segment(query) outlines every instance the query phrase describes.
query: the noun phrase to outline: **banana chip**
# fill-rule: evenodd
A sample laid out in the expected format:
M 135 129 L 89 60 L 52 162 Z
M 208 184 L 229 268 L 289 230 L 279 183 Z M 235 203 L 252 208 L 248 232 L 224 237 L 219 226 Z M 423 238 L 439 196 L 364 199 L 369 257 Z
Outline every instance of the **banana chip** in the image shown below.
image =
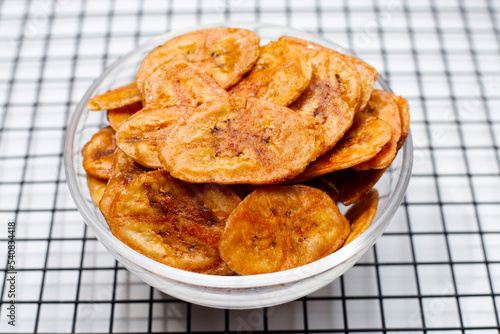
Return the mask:
M 227 187 L 214 184 L 193 185 L 174 179 L 164 169 L 141 174 L 125 186 L 124 190 L 118 193 L 114 201 L 108 223 L 113 234 L 124 243 L 139 252 L 157 261 L 173 267 L 199 273 L 225 275 L 233 273 L 220 257 L 218 247 L 221 236 L 228 216 L 237 206 L 241 201 L 238 196 Z
M 377 79 L 378 75 L 377 71 L 371 66 L 357 58 L 345 55 L 342 56 L 346 57 L 353 64 L 359 76 L 359 82 L 361 86 L 360 96 L 357 100 L 356 110 L 360 110 L 364 109 L 368 101 L 373 90 L 373 87 Z M 296 44 L 303 52 L 307 52 L 311 55 L 316 54 L 314 53 L 327 52 L 341 55 L 338 52 L 318 44 L 294 37 L 284 36 L 278 40 Z
M 294 37 L 283 37 L 279 39 L 295 46 L 308 57 L 312 66 L 312 76 L 310 84 L 295 102 L 289 107 L 314 122 L 316 129 L 316 136 L 317 156 L 322 155 L 331 149 L 342 137 L 352 124 L 358 106 L 361 90 L 359 75 L 351 61 L 345 56 L 315 44 Z
M 398 147 L 398 143 L 401 137 L 402 128 L 400 112 L 398 106 L 390 93 L 382 90 L 375 89 L 372 94 L 364 112 L 373 115 L 386 122 L 391 126 L 393 131 L 391 139 L 377 155 L 371 159 L 356 166 L 353 167 L 358 170 L 377 169 L 385 169 L 392 163 L 397 153 Z
M 399 150 L 403 145 L 408 135 L 409 129 L 410 119 L 409 106 L 407 100 L 401 96 L 396 96 L 393 94 L 391 94 L 395 101 L 398 106 L 399 112 L 400 110 L 401 125 L 402 127 L 401 132 L 401 136 L 397 144 L 397 149 Z
M 86 105 L 86 109 L 93 111 L 115 109 L 129 105 L 138 102 L 142 100 L 142 95 L 140 90 L 136 86 L 135 81 L 129 84 L 109 91 L 103 94 L 95 96 L 88 101 Z
M 229 91 L 231 95 L 246 97 L 254 97 L 272 102 L 283 106 L 287 106 L 297 99 L 310 83 L 312 70 L 311 65 L 306 56 L 293 45 L 283 42 L 271 42 L 261 48 L 259 58 L 256 64 L 245 77 L 241 80 Z
M 99 206 L 99 203 L 102 197 L 107 185 L 108 180 L 104 179 L 97 178 L 87 173 L 87 186 L 88 186 L 92 201 L 93 201 L 94 205 Z
M 344 246 L 348 244 L 364 232 L 370 225 L 374 218 L 376 214 L 379 200 L 379 195 L 377 189 L 372 189 L 359 201 L 351 207 L 344 216 L 349 220 L 351 231 L 344 244 Z
M 352 167 L 372 158 L 380 152 L 384 146 L 392 138 L 392 128 L 388 123 L 368 114 L 360 111 L 356 116 L 353 124 L 341 140 L 336 145 L 333 149 L 308 165 L 304 172 L 292 180 L 294 183 L 303 181 L 332 172 Z
M 374 169 L 358 171 L 352 168 L 342 170 L 333 172 L 306 182 L 306 184 L 320 189 L 324 191 L 335 201 L 340 201 L 346 206 L 350 205 L 356 202 L 369 192 L 382 176 L 386 169 Z
M 111 205 L 117 193 L 123 190 L 126 185 L 139 175 L 148 171 L 148 170 L 136 163 L 132 158 L 127 155 L 119 148 L 117 148 L 114 153 L 113 157 L 113 161 L 110 178 L 108 182 L 105 190 L 99 203 L 99 207 L 104 217 L 108 220 L 110 216 Z
M 157 147 L 166 137 L 179 118 L 188 112 L 187 108 L 175 106 L 164 108 L 150 109 L 146 107 L 123 123 L 116 134 L 117 146 L 121 148 L 124 152 L 140 164 L 151 169 L 158 169 L 162 167 L 158 155 Z
M 123 107 L 107 110 L 107 118 L 110 125 L 116 132 L 121 124 L 138 111 L 142 109 L 143 102 L 140 101 Z
M 109 126 L 100 130 L 93 136 L 89 142 L 85 144 L 82 150 L 83 160 L 83 166 L 86 172 L 98 178 L 105 179 L 109 179 L 113 160 L 113 154 L 116 148 L 115 137 L 115 131 Z
M 174 105 L 191 106 L 196 107 L 203 103 L 217 99 L 226 99 L 229 95 L 224 89 L 220 87 L 212 77 L 204 71 L 189 63 L 181 60 L 182 61 L 172 61 L 157 67 L 153 73 L 144 82 L 143 93 L 145 105 L 150 108 L 170 106 Z
M 233 184 L 244 183 L 253 184 L 276 183 L 292 178 L 301 172 L 314 157 L 314 133 L 311 125 L 308 121 L 287 108 L 253 98 L 232 97 L 226 103 L 212 102 L 202 105 L 187 116 L 178 121 L 166 139 L 159 148 L 160 159 L 167 170 L 175 177 L 184 181 L 196 183 L 205 183 L 212 182 L 224 184 Z
M 333 200 L 320 190 L 302 185 L 278 186 L 261 188 L 249 194 L 231 214 L 228 219 L 220 244 L 220 252 L 221 256 L 231 269 L 240 274 L 247 275 L 269 273 L 293 268 L 310 263 L 330 254 L 342 246 L 350 231 L 349 223 L 345 217 L 341 214 Z
M 364 110 L 368 102 L 373 91 L 375 82 L 377 81 L 378 73 L 373 67 L 364 62 L 359 59 L 354 57 L 350 57 L 355 67 L 358 72 L 360 78 L 361 88 L 361 97 L 359 101 L 359 110 Z
M 173 38 L 149 53 L 142 62 L 136 77 L 137 86 L 142 89 L 145 81 L 159 65 L 166 63 L 174 58 L 187 61 L 204 70 L 213 77 L 220 86 L 225 89 L 230 87 L 240 80 L 243 75 L 253 67 L 259 55 L 259 37 L 250 30 L 222 27 L 199 30 Z

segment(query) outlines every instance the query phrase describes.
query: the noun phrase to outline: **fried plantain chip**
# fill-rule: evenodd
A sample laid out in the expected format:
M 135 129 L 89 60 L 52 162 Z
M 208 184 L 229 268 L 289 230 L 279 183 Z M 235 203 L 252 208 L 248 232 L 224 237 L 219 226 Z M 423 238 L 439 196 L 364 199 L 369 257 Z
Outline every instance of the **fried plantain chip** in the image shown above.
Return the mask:
M 348 244 L 364 232 L 370 225 L 374 218 L 376 214 L 379 200 L 379 195 L 377 189 L 371 189 L 363 198 L 356 203 L 349 209 L 345 215 L 345 217 L 349 220 L 351 231 L 344 244 L 344 246 Z
M 114 109 L 122 107 L 138 102 L 142 100 L 142 95 L 140 91 L 136 86 L 135 81 L 129 84 L 109 91 L 103 94 L 95 96 L 88 101 L 86 105 L 86 109 L 93 111 Z
M 342 170 L 333 172 L 311 180 L 306 182 L 305 184 L 318 188 L 326 192 L 333 200 L 342 202 L 346 206 L 350 205 L 361 199 L 364 195 L 369 192 L 382 176 L 386 169 L 374 169 L 358 171 L 352 168 Z
M 345 217 L 341 214 L 333 200 L 323 192 L 317 189 L 302 185 L 284 186 L 264 187 L 253 192 L 245 198 L 229 217 L 219 247 L 221 256 L 231 269 L 240 274 L 248 275 L 269 273 L 294 268 L 317 260 L 332 253 L 342 246 L 350 231 L 349 223 Z
M 359 82 L 361 86 L 360 96 L 355 110 L 360 110 L 364 109 L 368 101 L 373 90 L 373 87 L 377 79 L 378 75 L 377 71 L 372 67 L 366 63 L 355 57 L 344 55 L 344 57 L 348 58 L 355 68 L 359 75 Z M 301 50 L 306 50 L 310 53 L 325 51 L 339 54 L 338 52 L 318 44 L 305 40 L 289 36 L 282 36 L 279 40 L 295 44 L 300 47 Z
M 253 67 L 259 55 L 259 37 L 250 30 L 222 27 L 199 30 L 173 38 L 149 53 L 144 59 L 138 71 L 136 78 L 137 86 L 142 89 L 145 81 L 158 66 L 175 58 L 187 61 L 204 70 L 213 77 L 220 86 L 225 89 L 230 87 L 240 80 L 243 75 Z
M 311 123 L 288 108 L 254 98 L 231 97 L 225 104 L 215 101 L 204 104 L 176 123 L 167 138 L 159 147 L 160 159 L 166 169 L 175 177 L 188 182 L 199 183 L 214 182 L 224 184 L 236 184 L 240 183 L 257 184 L 282 182 L 299 174 L 314 157 L 314 134 Z
M 88 186 L 92 201 L 93 201 L 94 205 L 99 206 L 99 203 L 107 186 L 108 180 L 104 179 L 97 178 L 87 173 L 87 186 Z
M 228 216 L 237 206 L 241 201 L 237 195 L 227 187 L 215 184 L 190 184 L 174 179 L 164 169 L 141 174 L 128 184 L 114 199 L 108 222 L 112 233 L 119 239 L 130 247 L 146 256 L 157 261 L 173 267 L 199 273 L 225 275 L 233 273 L 220 257 L 218 247 L 221 236 Z
M 305 55 L 294 46 L 290 44 L 282 42 L 271 42 L 261 48 L 259 58 L 255 66 L 235 85 L 231 89 L 229 94 L 244 97 L 255 97 L 275 103 L 283 106 L 287 106 L 297 99 L 310 83 L 312 70 L 310 62 Z
M 158 169 L 162 167 L 158 155 L 157 147 L 161 141 L 163 141 L 179 118 L 188 112 L 187 108 L 175 106 L 170 107 L 151 109 L 147 107 L 134 115 L 122 124 L 116 134 L 117 146 L 121 148 L 126 154 L 132 157 L 135 161 L 144 166 L 153 169 Z
M 384 146 L 392 137 L 392 128 L 388 123 L 366 113 L 360 111 L 356 116 L 353 124 L 341 140 L 336 145 L 333 149 L 308 165 L 304 172 L 299 175 L 290 182 L 294 183 L 303 181 L 332 172 L 352 167 L 372 158 L 381 151 Z
M 137 112 L 142 109 L 143 102 L 139 101 L 129 105 L 114 109 L 107 110 L 107 118 L 110 125 L 116 132 L 121 124 L 130 117 Z
M 400 112 L 401 124 L 402 127 L 401 132 L 401 136 L 397 144 L 397 149 L 399 150 L 403 145 L 408 135 L 409 129 L 410 119 L 409 106 L 407 100 L 401 96 L 397 96 L 391 93 L 391 95 L 394 99 L 397 105 Z
M 400 112 L 398 106 L 392 97 L 391 93 L 381 90 L 375 89 L 372 94 L 364 112 L 371 114 L 387 122 L 391 126 L 393 130 L 391 139 L 377 155 L 371 159 L 356 166 L 353 167 L 358 170 L 377 169 L 385 169 L 392 163 L 397 153 L 397 146 L 401 136 L 401 129 L 402 131 Z
M 196 107 L 203 103 L 216 99 L 227 99 L 228 93 L 222 88 L 218 84 L 211 76 L 201 69 L 185 61 L 172 61 L 159 66 L 155 70 L 144 82 L 143 93 L 145 105 L 150 108 L 177 105 Z
M 132 158 L 127 155 L 118 147 L 113 154 L 113 161 L 110 178 L 109 179 L 107 185 L 100 202 L 99 203 L 99 207 L 105 218 L 108 219 L 112 203 L 117 193 L 123 190 L 125 186 L 133 180 L 137 176 L 148 171 L 148 170 L 135 162 Z
M 100 130 L 93 136 L 89 142 L 85 144 L 82 150 L 83 160 L 83 166 L 86 172 L 98 178 L 107 179 L 110 177 L 111 168 L 113 160 L 113 154 L 116 148 L 115 135 L 115 131 L 109 126 Z
M 374 85 L 377 80 L 378 76 L 378 72 L 373 67 L 366 63 L 355 57 L 350 57 L 355 67 L 358 72 L 360 78 L 361 88 L 361 96 L 359 106 L 359 110 L 363 110 L 366 106 L 374 89 Z
M 361 89 L 359 76 L 352 62 L 345 56 L 323 47 L 297 38 L 289 37 L 283 37 L 279 39 L 295 46 L 308 57 L 312 66 L 312 76 L 310 84 L 295 102 L 290 105 L 291 109 L 312 120 L 316 127 L 316 136 L 317 156 L 322 155 L 331 149 L 342 137 L 352 124 L 354 116 L 357 111 L 358 102 L 361 94 Z

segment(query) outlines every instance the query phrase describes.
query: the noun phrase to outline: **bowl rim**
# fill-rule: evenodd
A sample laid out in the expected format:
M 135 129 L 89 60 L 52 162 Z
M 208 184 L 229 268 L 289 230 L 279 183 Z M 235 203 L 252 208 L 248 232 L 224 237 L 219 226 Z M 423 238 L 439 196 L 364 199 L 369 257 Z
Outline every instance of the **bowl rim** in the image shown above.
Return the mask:
M 166 40 L 191 31 L 214 27 L 231 27 L 247 29 L 254 31 L 261 29 L 277 29 L 281 35 L 290 35 L 310 40 L 349 55 L 354 55 L 354 53 L 323 37 L 302 31 L 280 26 L 256 23 L 228 23 L 200 25 L 168 32 L 154 37 L 140 45 L 111 64 L 104 71 L 90 86 L 78 104 L 67 127 L 63 155 L 67 184 L 78 210 L 99 241 L 107 247 L 134 264 L 143 270 L 167 279 L 197 286 L 232 289 L 253 288 L 285 284 L 290 283 L 314 276 L 338 266 L 369 247 L 385 229 L 404 198 L 410 179 L 413 160 L 413 149 L 411 129 L 399 155 L 403 155 L 399 174 L 394 191 L 390 194 L 385 207 L 372 223 L 367 230 L 350 243 L 329 255 L 313 262 L 296 268 L 272 273 L 243 276 L 219 276 L 196 273 L 171 267 L 151 259 L 132 249 L 114 236 L 111 231 L 95 221 L 95 212 L 84 199 L 79 187 L 73 157 L 75 153 L 74 141 L 80 120 L 87 110 L 84 104 L 91 98 L 102 81 L 131 57 L 154 47 Z M 377 82 L 386 90 L 391 91 L 386 81 L 379 75 Z

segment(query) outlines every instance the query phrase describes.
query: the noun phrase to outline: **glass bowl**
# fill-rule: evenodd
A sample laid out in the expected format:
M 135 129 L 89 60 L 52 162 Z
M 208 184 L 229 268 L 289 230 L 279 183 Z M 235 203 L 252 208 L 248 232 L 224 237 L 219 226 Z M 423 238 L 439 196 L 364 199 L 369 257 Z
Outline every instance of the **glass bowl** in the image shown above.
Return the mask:
M 83 168 L 81 151 L 84 145 L 98 129 L 106 125 L 106 112 L 89 112 L 85 107 L 85 103 L 93 96 L 133 81 L 138 68 L 143 58 L 155 47 L 176 36 L 209 26 L 199 26 L 157 36 L 113 63 L 89 88 L 78 105 L 67 129 L 64 152 L 65 171 L 70 192 L 80 213 L 97 238 L 121 264 L 148 284 L 165 293 L 185 301 L 209 307 L 235 309 L 245 309 L 265 307 L 288 302 L 304 296 L 330 283 L 351 268 L 382 234 L 402 201 L 407 188 L 411 173 L 413 148 L 411 133 L 393 163 L 376 185 L 380 198 L 377 214 L 370 227 L 354 241 L 330 255 L 312 263 L 293 269 L 274 273 L 246 276 L 214 276 L 190 272 L 170 267 L 155 261 L 133 250 L 119 240 L 111 233 L 105 220 L 97 207 L 93 205 L 87 185 L 85 172 Z M 318 43 L 345 54 L 353 54 L 334 43 L 314 35 L 284 27 L 256 24 L 232 24 L 229 26 L 252 30 L 261 37 L 261 46 L 284 35 L 290 35 Z M 379 76 L 376 87 L 391 91 L 385 80 Z

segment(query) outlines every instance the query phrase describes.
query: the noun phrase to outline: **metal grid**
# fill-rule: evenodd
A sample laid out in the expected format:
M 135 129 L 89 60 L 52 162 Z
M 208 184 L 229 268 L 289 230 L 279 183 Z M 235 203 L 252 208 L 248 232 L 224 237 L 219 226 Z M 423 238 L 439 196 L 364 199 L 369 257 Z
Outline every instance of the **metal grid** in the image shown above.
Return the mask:
M 0 273 L 2 300 L 0 322 L 0 332 L 252 332 L 322 333 L 345 332 L 467 332 L 498 333 L 500 312 L 500 38 L 500 3 L 492 0 L 470 1 L 410 1 L 384 0 L 342 1 L 243 0 L 181 1 L 46 0 L 36 1 L 5 0 L 0 3 L 0 229 Z M 311 295 L 294 302 L 261 310 L 235 311 L 208 309 L 176 300 L 147 286 L 118 264 L 97 241 L 84 224 L 68 192 L 62 166 L 62 145 L 68 117 L 90 83 L 114 60 L 151 36 L 187 26 L 227 21 L 262 22 L 288 26 L 317 33 L 355 51 L 387 78 L 395 92 L 406 97 L 410 102 L 415 150 L 414 172 L 407 195 L 388 230 L 362 260 L 340 279 Z M 8 326 L 7 246 L 9 221 L 16 221 L 17 327 Z

